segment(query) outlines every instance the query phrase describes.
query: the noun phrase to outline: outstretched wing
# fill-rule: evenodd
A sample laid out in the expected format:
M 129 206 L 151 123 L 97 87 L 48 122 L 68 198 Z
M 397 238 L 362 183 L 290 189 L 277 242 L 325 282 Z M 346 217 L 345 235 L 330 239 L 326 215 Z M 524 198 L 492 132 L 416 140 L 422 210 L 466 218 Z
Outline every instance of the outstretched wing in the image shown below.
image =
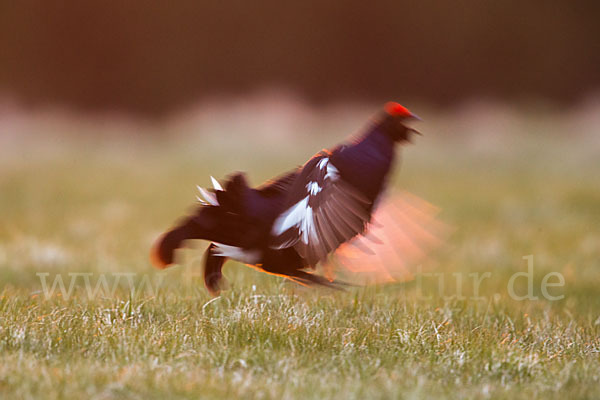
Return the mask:
M 267 181 L 255 189 L 264 197 L 273 197 L 278 196 L 282 194 L 288 193 L 300 173 L 300 167 L 287 173 L 273 179 Z
M 289 197 L 283 212 L 274 222 L 271 232 L 272 237 L 270 247 L 278 249 L 292 247 L 312 266 L 326 259 L 328 254 L 334 251 L 342 244 L 365 231 L 366 226 L 370 219 L 370 211 L 372 207 L 372 202 L 342 179 L 336 167 L 330 162 L 329 155 L 325 153 L 320 153 L 308 162 L 302 169 L 290 191 Z
M 445 238 L 453 228 L 438 219 L 439 208 L 413 194 L 403 191 L 389 194 L 378 206 L 365 233 L 352 239 L 338 248 L 328 264 L 323 266 L 324 275 L 330 279 L 339 278 L 346 282 L 360 285 L 411 280 L 419 270 L 424 272 L 432 264 L 424 262 L 434 249 L 443 246 Z

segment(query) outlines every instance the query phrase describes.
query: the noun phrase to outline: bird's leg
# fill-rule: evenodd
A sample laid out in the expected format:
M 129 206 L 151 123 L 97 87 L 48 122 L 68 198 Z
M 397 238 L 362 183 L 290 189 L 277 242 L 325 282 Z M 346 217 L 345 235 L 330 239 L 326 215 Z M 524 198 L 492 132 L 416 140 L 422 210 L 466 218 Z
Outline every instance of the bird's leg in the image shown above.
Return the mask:
M 222 286 L 223 282 L 222 268 L 228 257 L 219 256 L 215 255 L 216 247 L 215 243 L 211 243 L 205 253 L 204 274 L 204 280 L 205 286 L 212 296 L 216 296 L 218 295 Z

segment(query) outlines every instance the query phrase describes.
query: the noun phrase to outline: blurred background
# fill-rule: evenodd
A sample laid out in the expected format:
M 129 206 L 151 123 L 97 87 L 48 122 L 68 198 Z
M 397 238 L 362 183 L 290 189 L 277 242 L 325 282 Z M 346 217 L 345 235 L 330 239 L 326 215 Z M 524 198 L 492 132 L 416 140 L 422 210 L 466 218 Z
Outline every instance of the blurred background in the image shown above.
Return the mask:
M 0 0 L 0 398 L 128 398 L 200 397 L 325 398 L 441 398 L 598 398 L 600 373 L 600 184 L 600 2 L 591 0 L 343 0 L 265 1 L 151 0 Z M 333 146 L 358 131 L 389 99 L 400 102 L 425 120 L 414 126 L 424 134 L 402 149 L 402 158 L 391 179 L 388 199 L 417 196 L 449 232 L 441 245 L 418 265 L 407 265 L 407 281 L 340 292 L 304 288 L 230 261 L 223 271 L 231 287 L 214 303 L 201 282 L 202 243 L 180 252 L 181 265 L 158 272 L 149 262 L 149 249 L 158 236 L 197 205 L 197 185 L 210 186 L 210 174 L 220 180 L 233 171 L 246 171 L 253 186 L 302 164 L 320 149 Z M 520 296 L 531 288 L 539 300 L 518 301 L 507 292 L 511 277 L 528 270 L 524 256 L 533 256 L 533 278 L 518 277 L 514 289 Z M 549 287 L 553 302 L 541 290 L 549 273 L 562 275 L 564 283 Z M 156 296 L 143 290 L 146 280 L 164 283 Z M 380 263 L 392 269 L 404 266 L 380 251 Z M 41 276 L 54 293 L 47 300 Z M 135 279 L 135 294 L 125 278 Z
M 220 2 L 198 1 L 0 1 L 0 277 L 13 284 L 38 287 L 37 271 L 150 271 L 147 254 L 152 241 L 195 204 L 196 184 L 209 186 L 209 175 L 221 178 L 236 170 L 247 171 L 253 185 L 299 165 L 323 147 L 331 147 L 361 128 L 386 100 L 398 100 L 426 120 L 417 127 L 425 134 L 404 150 L 402 168 L 394 175 L 393 186 L 411 192 L 440 208 L 440 219 L 454 228 L 446 255 L 430 267 L 450 271 L 505 270 L 507 275 L 523 269 L 523 255 L 533 254 L 546 271 L 564 271 L 573 293 L 594 293 L 600 278 L 600 188 L 597 184 L 600 148 L 600 3 L 593 1 L 388 1 Z M 255 272 L 244 268 L 234 274 L 243 288 L 259 279 L 272 282 L 275 278 L 254 276 Z
M 321 104 L 338 100 L 382 102 L 391 99 L 447 106 L 473 98 L 573 103 L 597 90 L 600 83 L 600 3 L 589 0 L 564 1 L 464 0 L 450 2 L 381 0 L 376 2 L 350 1 L 254 2 L 226 1 L 76 1 L 51 2 L 32 0 L 0 2 L 0 94 L 25 106 L 63 105 L 82 110 L 119 110 L 151 116 L 162 115 L 213 96 L 243 96 L 266 87 L 288 90 L 312 103 Z

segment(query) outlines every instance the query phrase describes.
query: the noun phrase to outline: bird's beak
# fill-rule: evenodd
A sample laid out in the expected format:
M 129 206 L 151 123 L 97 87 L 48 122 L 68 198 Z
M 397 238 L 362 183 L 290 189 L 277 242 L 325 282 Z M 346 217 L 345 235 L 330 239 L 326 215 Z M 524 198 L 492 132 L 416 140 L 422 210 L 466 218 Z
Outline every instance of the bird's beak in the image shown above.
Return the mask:
M 423 121 L 421 117 L 420 117 L 416 114 L 411 112 L 411 113 L 410 117 L 417 120 L 418 121 Z
M 408 128 L 408 130 L 412 132 L 421 136 L 423 136 L 422 133 L 417 130 L 413 128 Z
M 418 121 L 424 121 L 418 115 L 411 112 L 410 118 L 414 119 Z M 422 136 L 422 133 L 415 129 L 411 127 L 409 127 L 408 130 L 414 132 L 414 133 L 419 135 Z

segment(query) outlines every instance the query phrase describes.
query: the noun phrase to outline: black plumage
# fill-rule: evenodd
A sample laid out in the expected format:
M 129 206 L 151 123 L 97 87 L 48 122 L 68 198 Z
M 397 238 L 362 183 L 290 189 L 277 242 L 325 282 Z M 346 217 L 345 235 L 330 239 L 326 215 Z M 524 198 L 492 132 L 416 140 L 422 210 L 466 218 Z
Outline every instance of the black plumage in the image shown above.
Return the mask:
M 396 157 L 396 144 L 408 142 L 414 130 L 404 124 L 417 117 L 398 103 L 387 103 L 383 111 L 376 116 L 364 134 L 351 143 L 343 144 L 331 150 L 323 150 L 311 158 L 306 164 L 256 188 L 250 188 L 243 173 L 237 173 L 229 177 L 223 186 L 213 179 L 215 189 L 209 192 L 201 189 L 207 201 L 199 206 L 195 214 L 185 218 L 175 227 L 164 234 L 153 247 L 152 258 L 157 267 L 165 267 L 173 263 L 174 252 L 187 239 L 202 239 L 211 241 L 205 260 L 205 286 L 213 293 L 218 292 L 222 266 L 227 258 L 233 258 L 272 274 L 281 275 L 301 284 L 335 286 L 335 283 L 309 271 L 322 262 L 341 245 L 367 230 L 371 215 L 385 186 Z

